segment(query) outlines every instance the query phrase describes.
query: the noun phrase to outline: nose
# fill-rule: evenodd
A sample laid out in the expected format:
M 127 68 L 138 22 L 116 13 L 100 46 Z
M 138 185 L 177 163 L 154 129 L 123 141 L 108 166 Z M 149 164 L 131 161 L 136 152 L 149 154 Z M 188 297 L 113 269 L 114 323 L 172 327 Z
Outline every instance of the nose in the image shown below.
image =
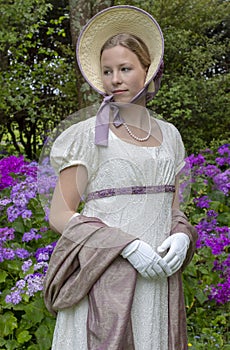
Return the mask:
M 115 85 L 121 84 L 122 80 L 121 75 L 119 71 L 113 71 L 112 80 L 112 84 Z

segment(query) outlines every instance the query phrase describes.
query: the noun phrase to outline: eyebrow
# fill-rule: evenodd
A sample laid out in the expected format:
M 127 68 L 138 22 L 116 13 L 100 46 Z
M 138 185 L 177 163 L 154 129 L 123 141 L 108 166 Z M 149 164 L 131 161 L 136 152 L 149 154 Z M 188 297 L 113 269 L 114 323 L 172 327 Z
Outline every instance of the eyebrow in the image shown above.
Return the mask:
M 118 65 L 119 66 L 123 66 L 128 65 L 132 66 L 133 65 L 129 62 L 125 62 Z M 102 68 L 111 68 L 111 66 L 103 65 Z

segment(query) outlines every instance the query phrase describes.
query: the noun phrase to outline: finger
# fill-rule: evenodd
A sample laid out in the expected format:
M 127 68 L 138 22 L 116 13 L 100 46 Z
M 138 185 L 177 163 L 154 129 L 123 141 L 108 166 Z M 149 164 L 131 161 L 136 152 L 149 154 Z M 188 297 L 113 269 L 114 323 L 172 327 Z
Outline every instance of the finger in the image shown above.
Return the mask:
M 147 275 L 148 273 L 149 278 L 151 278 L 151 279 L 158 276 L 158 275 L 154 269 L 152 269 L 152 266 L 149 266 L 146 271 Z
M 167 277 L 167 275 L 165 271 L 160 265 L 156 264 L 152 264 L 151 269 L 152 273 L 155 273 L 156 276 L 161 277 Z
M 164 271 L 167 276 L 173 275 L 172 274 L 173 272 L 171 268 L 168 263 L 163 260 L 165 259 L 160 259 L 158 263 Z
M 143 277 L 149 280 L 151 279 L 151 275 L 150 277 L 147 271 L 144 271 L 140 273 L 142 277 Z
M 180 264 L 180 260 L 178 256 L 174 256 L 172 260 L 168 262 L 169 267 L 173 270 L 176 266 L 178 263 L 179 262 Z
M 182 266 L 182 262 L 181 261 L 177 261 L 179 262 L 173 266 L 175 267 L 172 268 L 173 273 L 177 272 L 181 267 Z
M 167 254 L 163 257 L 163 260 L 167 262 L 169 265 L 170 261 L 171 261 L 173 260 L 175 256 L 177 256 L 174 250 L 172 249 L 170 249 Z
M 168 237 L 157 249 L 157 251 L 161 253 L 170 248 L 171 244 L 171 237 Z

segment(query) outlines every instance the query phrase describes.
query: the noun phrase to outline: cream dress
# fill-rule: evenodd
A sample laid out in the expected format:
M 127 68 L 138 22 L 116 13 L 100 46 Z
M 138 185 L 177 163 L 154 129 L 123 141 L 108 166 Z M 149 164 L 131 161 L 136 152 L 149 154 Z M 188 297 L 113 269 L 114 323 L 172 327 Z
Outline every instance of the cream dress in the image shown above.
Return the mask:
M 156 120 L 161 130 L 162 136 L 162 142 L 160 146 L 154 147 L 137 146 L 121 140 L 109 130 L 109 147 L 94 146 L 94 138 L 95 116 L 85 121 L 75 124 L 62 133 L 54 143 L 51 154 L 51 164 L 58 171 L 73 165 L 82 164 L 87 168 L 89 183 L 85 195 L 95 191 L 110 188 L 118 188 L 134 186 L 145 186 L 174 185 L 176 175 L 184 165 L 184 147 L 178 130 L 171 124 L 160 120 Z M 140 238 L 151 245 L 155 250 L 170 233 L 171 211 L 173 192 L 164 193 L 129 195 L 120 195 L 107 198 L 103 198 L 87 201 L 82 214 L 97 217 L 110 226 L 120 228 L 124 231 Z M 159 278 L 149 281 L 138 275 L 131 315 L 135 345 L 135 350 L 168 350 L 168 287 L 167 278 Z M 86 326 L 88 305 L 87 296 L 79 304 L 74 307 L 59 312 L 57 318 L 53 341 L 52 350 L 87 350 Z

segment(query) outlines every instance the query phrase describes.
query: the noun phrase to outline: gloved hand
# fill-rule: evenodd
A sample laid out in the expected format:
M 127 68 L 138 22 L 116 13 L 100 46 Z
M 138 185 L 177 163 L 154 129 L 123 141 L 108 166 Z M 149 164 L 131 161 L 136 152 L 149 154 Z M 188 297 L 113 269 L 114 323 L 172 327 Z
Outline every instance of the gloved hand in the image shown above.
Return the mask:
M 189 237 L 185 234 L 181 232 L 170 235 L 157 249 L 158 253 L 162 253 L 168 249 L 170 249 L 169 250 L 163 259 L 169 266 L 171 268 L 172 274 L 179 270 L 183 263 L 186 256 L 187 252 L 190 242 Z
M 68 223 L 75 217 L 76 217 L 82 214 L 79 213 L 77 212 L 75 213 L 71 216 L 67 222 Z
M 122 250 L 121 255 L 122 257 L 127 259 L 133 266 L 143 277 L 147 278 L 151 278 L 157 276 L 163 277 L 167 276 L 172 273 L 172 272 L 168 265 L 158 254 L 154 252 L 150 245 L 140 240 L 135 240 L 129 244 Z

